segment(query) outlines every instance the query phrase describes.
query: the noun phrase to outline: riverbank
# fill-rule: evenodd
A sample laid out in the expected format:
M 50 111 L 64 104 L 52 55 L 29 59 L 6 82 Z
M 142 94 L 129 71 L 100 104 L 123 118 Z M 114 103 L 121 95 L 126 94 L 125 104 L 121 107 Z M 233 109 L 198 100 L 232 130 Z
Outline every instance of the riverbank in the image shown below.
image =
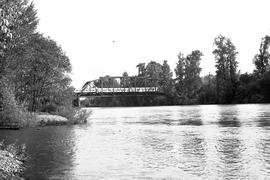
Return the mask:
M 37 126 L 41 126 L 60 125 L 66 125 L 83 124 L 87 123 L 88 117 L 91 115 L 92 111 L 88 109 L 77 109 L 72 112 L 72 113 L 65 111 L 64 111 L 60 113 L 51 113 L 53 114 L 47 113 L 41 113 L 34 115 L 36 116 L 36 120 Z
M 36 118 L 37 126 L 55 125 L 67 125 L 69 122 L 70 121 L 66 118 L 62 116 L 49 114 L 38 114 L 40 115 L 36 115 Z
M 26 160 L 27 156 L 26 158 L 25 146 L 18 147 L 13 144 L 6 146 L 5 147 L 3 142 L 0 142 L 0 179 L 15 179 L 13 180 L 19 179 L 23 179 L 19 176 L 23 169 L 23 162 Z
M 57 112 L 45 113 L 47 112 L 21 112 L 16 121 L 14 120 L 0 121 L 0 129 L 14 129 L 12 130 L 28 127 L 52 126 L 55 125 L 55 126 L 62 125 L 68 125 L 83 124 L 87 123 L 88 117 L 91 115 L 92 111 L 88 109 L 76 108 L 77 109 L 68 110 Z
M 19 177 L 15 174 L 18 174 L 21 170 L 22 165 L 23 163 L 15 158 L 8 152 L 6 151 L 0 150 L 0 179 L 11 179 L 15 178 L 15 177 L 19 179 Z
M 67 116 L 67 117 L 55 114 L 43 113 L 26 113 L 27 118 L 27 122 L 22 122 L 22 124 L 18 123 L 18 126 L 22 128 L 25 127 L 38 127 L 47 126 L 70 125 L 87 123 L 87 120 L 93 111 L 85 109 L 77 109 L 75 113 L 71 117 L 70 114 L 63 114 Z M 23 169 L 24 162 L 26 161 L 26 151 L 24 146 L 18 147 L 13 144 L 5 146 L 3 142 L 0 142 L 0 180 L 5 179 L 24 179 L 19 176 Z M 22 117 L 22 121 L 23 119 L 26 117 Z M 11 128 L 6 128 L 9 129 Z

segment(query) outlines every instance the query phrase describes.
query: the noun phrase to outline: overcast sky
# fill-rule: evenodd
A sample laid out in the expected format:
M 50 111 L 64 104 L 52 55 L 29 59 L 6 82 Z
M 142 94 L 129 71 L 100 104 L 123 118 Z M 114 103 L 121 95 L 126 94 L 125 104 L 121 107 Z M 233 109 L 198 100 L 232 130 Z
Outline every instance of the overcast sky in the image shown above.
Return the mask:
M 202 76 L 215 71 L 215 61 L 212 53 L 214 38 L 221 34 L 231 38 L 239 53 L 237 58 L 241 72 L 252 72 L 254 66 L 252 62 L 254 56 L 258 51 L 260 43 L 262 37 L 270 33 L 270 0 L 264 0 L 149 0 L 34 0 L 40 21 L 38 30 L 45 35 L 49 36 L 58 42 L 69 57 L 73 68 L 72 76 L 73 84 L 76 88 L 80 88 L 86 81 L 96 79 L 101 76 L 108 75 L 120 75 L 126 70 L 131 76 L 137 73 L 136 65 L 141 62 L 148 62 L 152 60 L 162 63 L 163 60 L 168 60 L 172 70 L 175 68 L 179 52 L 187 54 L 196 49 L 202 51 L 204 55 L 201 62 Z

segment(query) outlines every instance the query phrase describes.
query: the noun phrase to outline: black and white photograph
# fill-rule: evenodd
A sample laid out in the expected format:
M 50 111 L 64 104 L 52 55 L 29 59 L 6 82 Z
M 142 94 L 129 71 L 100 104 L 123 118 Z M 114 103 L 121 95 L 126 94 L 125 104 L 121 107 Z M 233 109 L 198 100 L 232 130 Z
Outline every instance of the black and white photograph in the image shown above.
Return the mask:
M 270 180 L 270 0 L 66 0 L 0 0 L 0 180 L 241 180 Z

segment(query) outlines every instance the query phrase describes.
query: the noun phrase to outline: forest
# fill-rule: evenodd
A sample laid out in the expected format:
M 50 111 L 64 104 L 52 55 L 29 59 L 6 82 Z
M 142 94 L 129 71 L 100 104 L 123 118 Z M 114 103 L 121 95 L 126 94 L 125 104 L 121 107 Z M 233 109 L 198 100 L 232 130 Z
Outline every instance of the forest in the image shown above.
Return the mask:
M 194 50 L 189 54 L 185 55 L 181 52 L 177 55 L 178 59 L 175 69 L 174 67 L 175 77 L 173 79 L 173 72 L 168 64 L 167 60 L 164 60 L 162 64 L 155 61 L 150 61 L 148 64 L 140 63 L 135 67 L 139 69 L 136 77 L 143 77 L 155 79 L 158 79 L 158 85 L 164 94 L 161 96 L 148 96 L 142 97 L 138 96 L 122 97 L 100 97 L 89 100 L 90 99 L 85 99 L 81 102 L 83 106 L 143 106 L 166 105 L 178 105 L 201 104 L 225 104 L 248 103 L 266 103 L 270 102 L 270 69 L 269 60 L 270 56 L 269 52 L 270 40 L 270 36 L 267 35 L 262 38 L 260 46 L 258 48 L 258 53 L 254 55 L 253 61 L 255 68 L 252 73 L 246 73 L 242 74 L 238 69 L 237 55 L 238 53 L 231 39 L 222 35 L 220 35 L 214 39 L 213 55 L 215 58 L 215 64 L 216 70 L 215 74 L 209 74 L 203 77 L 199 74 L 201 73 L 200 63 L 203 53 L 199 50 Z M 129 74 L 125 72 L 121 75 L 126 78 Z M 102 78 L 108 78 L 111 76 L 106 76 Z

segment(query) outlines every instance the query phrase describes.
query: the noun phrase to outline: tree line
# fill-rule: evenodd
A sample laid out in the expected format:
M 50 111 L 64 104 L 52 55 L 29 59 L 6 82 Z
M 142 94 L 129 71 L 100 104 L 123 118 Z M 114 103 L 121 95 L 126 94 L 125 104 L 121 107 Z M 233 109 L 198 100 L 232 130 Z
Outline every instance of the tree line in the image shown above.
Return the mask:
M 2 0 L 0 3 L 0 85 L 0 121 L 21 119 L 20 118 L 23 112 L 28 111 L 34 112 L 39 111 L 45 111 L 49 108 L 56 110 L 59 107 L 71 104 L 74 90 L 70 85 L 71 81 L 69 75 L 71 71 L 71 67 L 70 60 L 60 46 L 54 40 L 49 37 L 47 37 L 37 31 L 38 22 L 37 11 L 35 8 L 33 3 L 29 3 L 28 0 L 18 0 L 14 1 L 8 0 Z
M 184 55 L 181 51 L 178 55 L 178 60 L 174 70 L 175 74 L 175 78 L 173 78 L 173 73 L 166 59 L 162 64 L 155 61 L 150 61 L 148 64 L 142 63 L 137 64 L 138 72 L 137 77 L 145 77 L 147 78 L 158 79 L 158 85 L 165 96 L 145 97 L 123 97 L 97 98 L 90 102 L 86 99 L 82 104 L 86 106 L 95 105 L 100 106 L 110 106 L 165 105 L 196 104 L 221 104 L 244 103 L 265 103 L 270 102 L 270 67 L 269 63 L 270 55 L 269 51 L 270 41 L 270 36 L 267 35 L 262 38 L 258 53 L 254 56 L 253 60 L 255 67 L 254 71 L 251 73 L 246 73 L 242 74 L 238 69 L 237 55 L 238 55 L 236 48 L 231 39 L 222 35 L 220 35 L 214 39 L 214 48 L 212 52 L 215 58 L 215 66 L 216 70 L 215 74 L 209 74 L 205 76 L 200 76 L 201 70 L 200 63 L 203 53 L 199 50 L 193 50 L 190 54 Z M 127 71 L 122 74 L 123 77 L 128 76 Z
M 52 39 L 43 35 L 37 31 L 38 22 L 37 11 L 32 3 L 30 3 L 26 0 L 18 0 L 14 1 L 6 0 L 2 0 L 0 3 L 0 114 L 1 119 L 17 119 L 22 111 L 56 111 L 66 105 L 70 105 L 73 97 L 74 88 L 70 86 L 71 80 L 69 76 L 71 69 L 70 60 L 60 46 Z M 137 77 L 147 77 L 159 80 L 158 85 L 165 94 L 164 96 L 150 97 L 133 97 L 118 99 L 116 98 L 104 100 L 97 99 L 95 104 L 118 105 L 165 105 L 188 104 L 238 103 L 262 103 L 270 101 L 270 81 L 269 53 L 270 37 L 267 35 L 263 37 L 257 54 L 254 57 L 254 62 L 255 68 L 253 72 L 241 74 L 238 70 L 237 51 L 230 38 L 220 35 L 214 39 L 214 45 L 213 54 L 215 58 L 216 73 L 201 77 L 201 72 L 200 63 L 203 53 L 199 50 L 195 50 L 185 56 L 181 51 L 178 55 L 178 61 L 174 69 L 175 77 L 173 77 L 171 68 L 165 59 L 162 64 L 152 60 L 148 64 L 142 63 L 137 64 L 138 72 Z M 128 72 L 124 72 L 122 76 L 128 76 Z

